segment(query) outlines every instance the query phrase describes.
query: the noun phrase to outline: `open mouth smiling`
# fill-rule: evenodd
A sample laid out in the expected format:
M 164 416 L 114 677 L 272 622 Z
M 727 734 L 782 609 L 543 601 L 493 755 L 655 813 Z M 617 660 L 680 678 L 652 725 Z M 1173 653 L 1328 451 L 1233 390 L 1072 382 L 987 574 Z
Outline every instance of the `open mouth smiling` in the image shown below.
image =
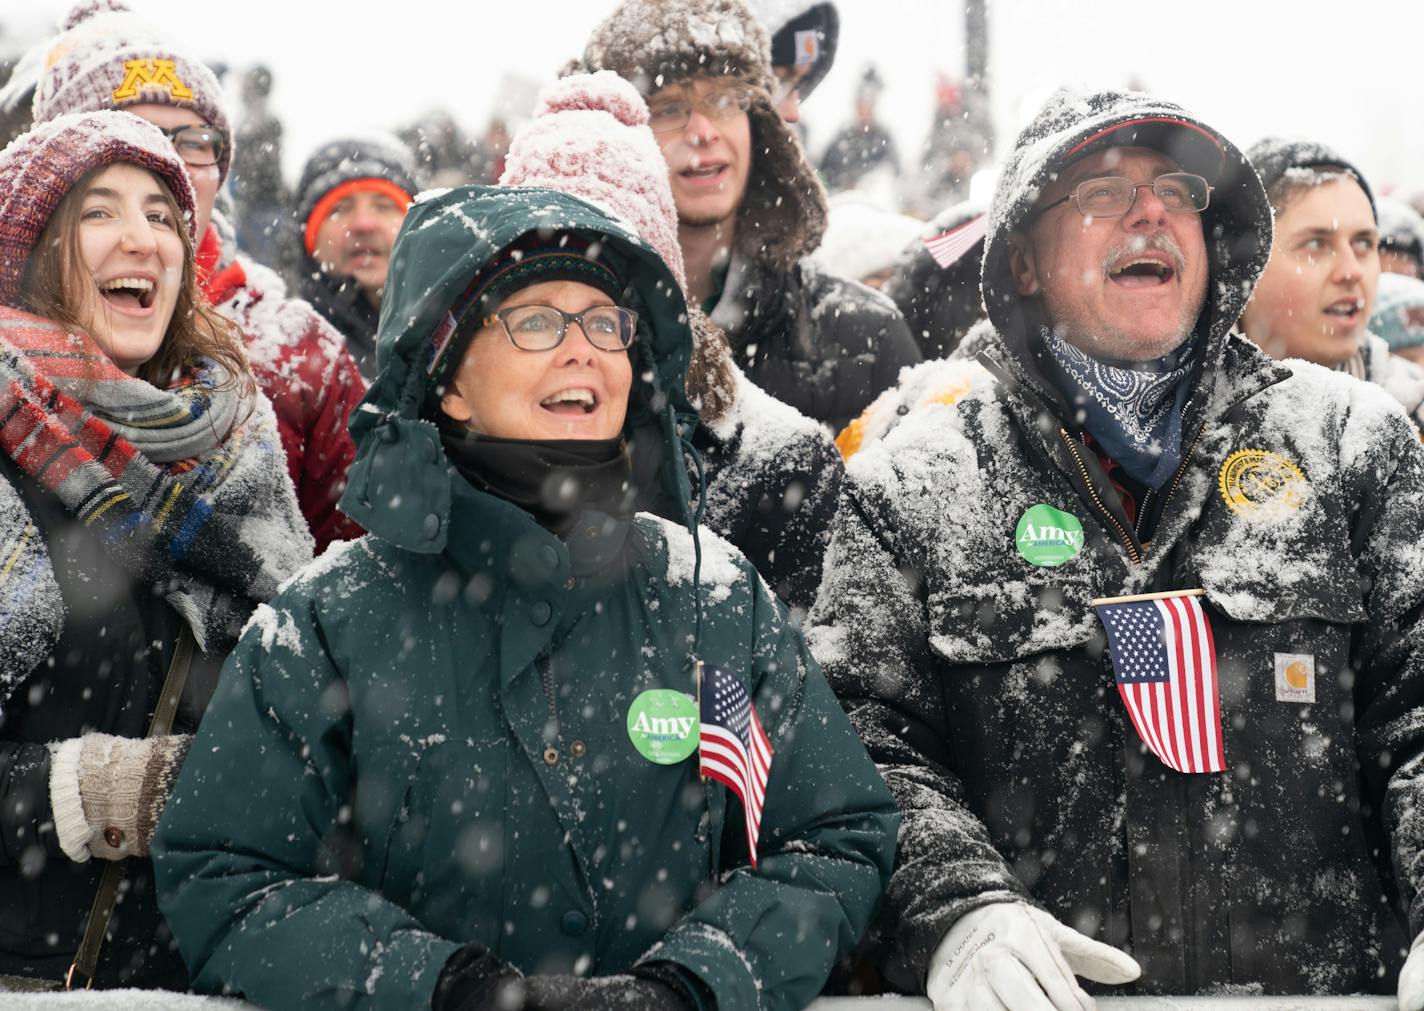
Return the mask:
M 1109 279 L 1122 286 L 1132 288 L 1158 287 L 1170 283 L 1176 276 L 1176 269 L 1164 260 L 1151 257 L 1136 257 L 1116 266 L 1109 271 Z
M 154 279 L 141 276 L 121 276 L 102 283 L 99 285 L 101 295 L 107 302 L 116 308 L 130 312 L 146 311 L 152 307 L 157 293 L 157 287 Z
M 568 417 L 588 416 L 594 413 L 599 405 L 598 397 L 591 388 L 577 387 L 560 391 L 540 401 L 540 407 L 557 415 Z

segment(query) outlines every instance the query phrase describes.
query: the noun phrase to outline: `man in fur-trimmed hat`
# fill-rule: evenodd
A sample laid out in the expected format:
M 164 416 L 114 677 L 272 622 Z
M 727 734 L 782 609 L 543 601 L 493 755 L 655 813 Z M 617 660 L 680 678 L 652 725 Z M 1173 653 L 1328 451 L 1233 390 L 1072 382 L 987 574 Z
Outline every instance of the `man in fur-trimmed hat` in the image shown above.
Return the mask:
M 826 197 L 793 133 L 774 109 L 770 50 L 765 31 L 741 0 L 717 0 L 696 6 L 652 0 L 625 0 L 592 34 L 583 58 L 588 69 L 609 69 L 634 83 L 648 100 L 652 127 L 669 170 L 690 294 L 727 333 L 736 359 L 753 382 L 811 417 L 838 429 L 859 413 L 877 393 L 893 384 L 900 368 L 920 360 L 905 323 L 890 302 L 862 285 L 823 273 L 804 259 L 819 245 L 826 223 Z

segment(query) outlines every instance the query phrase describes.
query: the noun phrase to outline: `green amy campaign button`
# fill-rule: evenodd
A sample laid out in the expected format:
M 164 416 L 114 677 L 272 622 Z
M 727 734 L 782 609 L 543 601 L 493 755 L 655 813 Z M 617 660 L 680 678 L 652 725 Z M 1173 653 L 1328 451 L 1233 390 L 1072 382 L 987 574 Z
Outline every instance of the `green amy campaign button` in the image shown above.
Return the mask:
M 1018 552 L 1031 564 L 1048 567 L 1058 566 L 1070 560 L 1080 552 L 1084 544 L 1084 529 L 1076 516 L 1044 503 L 1039 503 L 1026 510 L 1018 521 L 1015 533 L 1015 542 Z

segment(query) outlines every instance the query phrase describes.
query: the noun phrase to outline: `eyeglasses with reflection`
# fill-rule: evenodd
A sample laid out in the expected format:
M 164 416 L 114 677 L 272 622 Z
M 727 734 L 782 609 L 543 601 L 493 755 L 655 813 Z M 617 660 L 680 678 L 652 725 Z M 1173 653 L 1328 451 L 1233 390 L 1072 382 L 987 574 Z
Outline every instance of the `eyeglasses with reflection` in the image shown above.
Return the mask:
M 498 320 L 513 346 L 528 351 L 547 351 L 558 347 L 565 339 L 569 324 L 578 323 L 590 344 L 598 350 L 612 352 L 627 350 L 635 342 L 638 316 L 635 311 L 614 305 L 596 305 L 577 313 L 566 313 L 556 307 L 539 304 L 530 304 L 499 310 L 483 320 L 482 326 L 489 326 Z
M 161 133 L 170 139 L 181 160 L 190 167 L 209 167 L 219 164 L 228 143 L 227 133 L 220 128 L 212 126 L 189 125 L 172 128 L 159 128 Z
M 684 87 L 680 95 L 675 93 L 655 99 L 649 103 L 649 125 L 654 133 L 670 133 L 686 128 L 694 111 L 700 112 L 710 120 L 719 121 L 748 110 L 752 104 L 753 92 L 749 87 L 738 83 L 712 88 L 699 98 L 694 96 L 690 88 Z
M 1139 189 L 1150 188 L 1168 211 L 1176 213 L 1200 213 L 1208 207 L 1213 188 L 1204 177 L 1188 172 L 1173 172 L 1159 175 L 1151 183 L 1135 183 L 1126 177 L 1114 176 L 1092 178 L 1079 183 L 1073 192 L 1035 211 L 1032 217 L 1036 218 L 1064 203 L 1072 202 L 1082 216 L 1089 218 L 1117 217 L 1128 213 L 1134 204 Z

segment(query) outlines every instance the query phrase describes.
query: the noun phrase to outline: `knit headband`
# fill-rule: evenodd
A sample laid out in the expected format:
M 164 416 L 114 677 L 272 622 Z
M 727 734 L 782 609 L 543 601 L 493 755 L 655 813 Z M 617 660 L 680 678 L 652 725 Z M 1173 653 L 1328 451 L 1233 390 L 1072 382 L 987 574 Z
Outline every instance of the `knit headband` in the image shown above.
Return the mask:
M 549 281 L 572 281 L 595 287 L 616 302 L 623 297 L 625 285 L 608 265 L 586 255 L 590 244 L 565 235 L 561 245 L 550 245 L 545 241 L 508 248 L 477 275 L 447 313 L 433 335 L 427 372 L 427 391 L 433 395 L 446 385 L 488 312 L 494 309 L 507 296 L 521 289 Z
M 322 225 L 341 201 L 354 194 L 362 192 L 371 192 L 386 196 L 403 211 L 407 210 L 413 199 L 412 195 L 395 183 L 383 178 L 366 177 L 347 181 L 333 188 L 318 201 L 306 221 L 304 235 L 304 246 L 309 256 L 314 253 L 319 231 Z

